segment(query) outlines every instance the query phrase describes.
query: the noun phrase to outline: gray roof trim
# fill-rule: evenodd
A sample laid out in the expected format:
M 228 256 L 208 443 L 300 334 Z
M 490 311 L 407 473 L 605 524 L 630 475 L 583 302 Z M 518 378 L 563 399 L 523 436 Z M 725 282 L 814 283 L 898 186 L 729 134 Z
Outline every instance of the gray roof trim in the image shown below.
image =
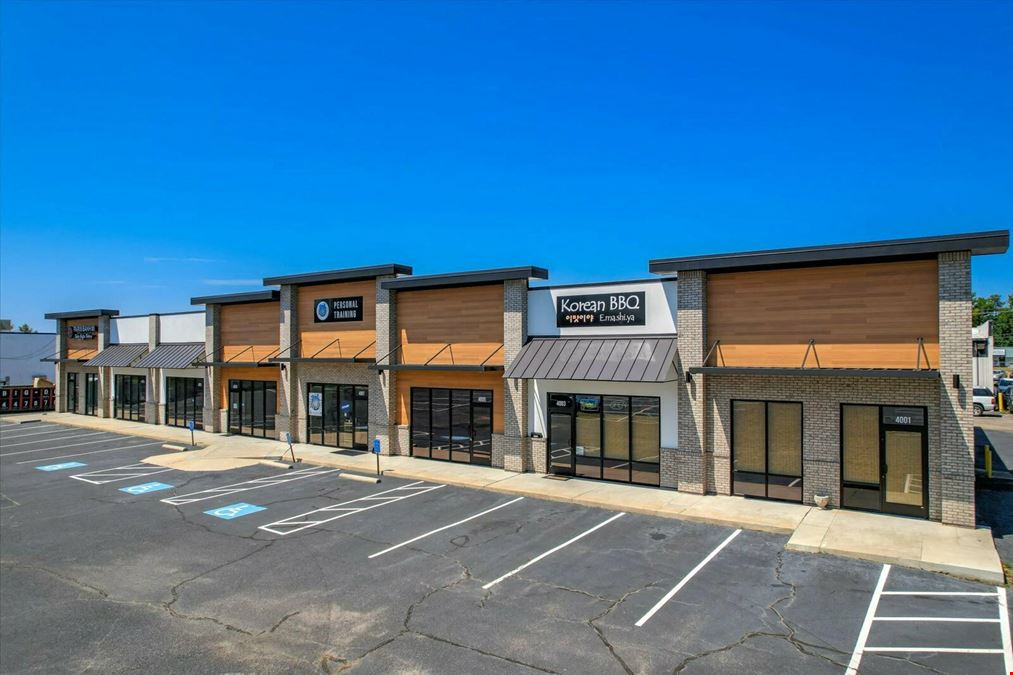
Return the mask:
M 650 273 L 665 274 L 686 270 L 719 270 L 724 271 L 819 264 L 837 264 L 846 262 L 925 257 L 951 251 L 970 251 L 972 255 L 1001 254 L 1007 251 L 1009 244 L 1009 230 L 997 230 L 983 232 L 855 243 L 779 249 L 723 254 L 654 259 L 649 264 Z
M 375 362 L 375 358 L 371 357 L 326 357 L 322 358 L 302 357 L 273 357 L 268 359 L 269 362 L 286 363 L 359 363 L 370 364 Z
M 381 288 L 391 290 L 411 290 L 496 283 L 511 280 L 526 279 L 548 279 L 549 274 L 546 269 L 533 266 L 524 266 L 433 275 L 414 276 L 382 281 Z
M 118 316 L 120 311 L 112 309 L 93 309 L 86 310 L 46 313 L 44 316 L 45 319 L 58 320 L 63 319 L 88 318 L 98 316 Z
M 134 365 L 139 368 L 164 368 L 183 369 L 193 367 L 194 362 L 205 353 L 205 343 L 195 342 L 191 343 L 170 343 L 160 344 Z
M 941 374 L 936 370 L 894 369 L 827 368 L 787 368 L 765 367 L 728 367 L 707 366 L 689 368 L 688 372 L 692 374 L 764 375 L 769 376 L 781 376 L 852 377 L 875 377 L 898 378 L 931 379 L 939 379 Z
M 677 339 L 673 337 L 634 337 L 612 338 L 599 336 L 590 338 L 534 338 L 525 345 L 505 373 L 506 378 L 660 383 L 672 380 L 669 376 L 677 350 Z
M 206 305 L 237 304 L 268 301 L 277 301 L 280 297 L 280 291 L 276 290 L 263 290 L 250 292 L 209 296 L 191 297 L 191 304 L 196 305 Z
M 93 358 L 85 362 L 84 366 L 109 367 L 129 367 L 148 352 L 148 343 L 123 343 L 109 346 L 102 350 Z
M 413 270 L 410 266 L 399 264 L 392 263 L 381 265 L 288 275 L 263 278 L 264 285 L 306 285 L 340 281 L 355 281 L 373 279 L 382 276 L 388 276 L 411 275 Z
M 653 278 L 646 278 L 623 280 L 619 280 L 592 282 L 579 282 L 563 284 L 545 285 L 531 286 L 530 290 L 534 291 L 539 290 L 553 290 L 605 286 L 627 285 L 655 283 L 662 283 L 674 281 L 673 279 L 652 277 Z

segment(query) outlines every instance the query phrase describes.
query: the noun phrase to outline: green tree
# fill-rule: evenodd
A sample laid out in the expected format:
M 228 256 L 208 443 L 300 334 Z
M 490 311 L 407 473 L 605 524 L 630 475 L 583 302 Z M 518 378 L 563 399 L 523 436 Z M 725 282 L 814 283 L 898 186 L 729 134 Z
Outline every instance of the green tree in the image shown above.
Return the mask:
M 998 294 L 987 296 L 973 296 L 972 317 L 972 322 L 975 327 L 987 321 L 992 321 L 992 333 L 995 345 L 1000 346 L 1013 346 L 1013 292 L 1005 298 Z
M 35 333 L 36 331 L 29 325 L 26 323 L 19 326 L 17 330 L 21 333 Z

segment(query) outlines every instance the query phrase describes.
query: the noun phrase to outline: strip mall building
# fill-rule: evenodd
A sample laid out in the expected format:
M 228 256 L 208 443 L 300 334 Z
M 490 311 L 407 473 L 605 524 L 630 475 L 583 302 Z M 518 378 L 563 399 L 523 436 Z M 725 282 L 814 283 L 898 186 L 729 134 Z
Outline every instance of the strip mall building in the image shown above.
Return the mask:
M 972 256 L 1007 252 L 1007 230 L 891 241 L 650 260 L 651 280 L 551 287 L 546 270 L 533 266 L 421 276 L 402 263 L 265 278 L 265 291 L 192 298 L 202 310 L 188 313 L 123 317 L 108 309 L 51 313 L 57 324 L 58 410 L 183 427 L 190 421 L 207 431 L 283 439 L 334 447 L 336 452 L 363 452 L 378 438 L 384 453 L 687 491 L 812 503 L 814 496 L 827 496 L 834 507 L 878 511 L 974 526 L 974 493 L 970 271 Z

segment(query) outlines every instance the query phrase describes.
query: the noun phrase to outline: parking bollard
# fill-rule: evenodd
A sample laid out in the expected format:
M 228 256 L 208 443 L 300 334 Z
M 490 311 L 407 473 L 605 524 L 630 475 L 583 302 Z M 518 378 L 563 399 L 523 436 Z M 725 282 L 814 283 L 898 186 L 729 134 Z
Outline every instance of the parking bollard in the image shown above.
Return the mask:
M 992 451 L 990 445 L 986 444 L 984 447 L 984 455 L 985 473 L 987 478 L 990 479 L 992 478 Z

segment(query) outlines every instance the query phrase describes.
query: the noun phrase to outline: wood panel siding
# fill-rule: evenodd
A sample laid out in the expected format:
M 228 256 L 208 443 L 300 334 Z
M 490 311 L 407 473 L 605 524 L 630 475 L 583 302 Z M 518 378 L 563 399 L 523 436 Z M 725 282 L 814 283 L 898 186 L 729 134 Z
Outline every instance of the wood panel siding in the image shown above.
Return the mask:
M 397 376 L 397 424 L 406 425 L 410 424 L 410 392 L 412 387 L 425 387 L 459 389 L 478 389 L 493 391 L 493 433 L 503 434 L 503 378 L 501 372 L 418 371 L 398 371 Z
M 333 358 L 349 358 L 357 355 L 361 358 L 375 358 L 376 283 L 373 279 L 354 282 L 338 283 L 299 287 L 297 291 L 297 316 L 300 345 L 298 354 L 302 357 Z M 363 321 L 350 322 L 315 322 L 315 305 L 317 300 L 358 296 L 363 297 Z
M 814 340 L 821 366 L 833 368 L 915 368 L 918 357 L 917 338 L 923 337 L 930 367 L 939 367 L 938 276 L 936 260 L 909 261 L 709 274 L 707 281 L 707 350 L 720 339 L 720 355 L 716 351 L 707 365 L 770 367 L 800 367 L 810 338 Z M 815 358 L 810 354 L 806 367 L 816 367 Z M 924 354 L 920 365 L 926 366 Z
M 258 367 L 229 366 L 221 368 L 220 388 L 220 408 L 225 411 L 228 407 L 228 387 L 229 380 L 244 380 L 271 381 L 280 384 L 280 375 L 278 366 Z M 280 393 L 276 398 L 276 408 L 281 398 Z
M 280 306 L 278 302 L 260 302 L 221 306 L 220 328 L 221 352 L 215 356 L 215 361 L 226 361 L 234 359 L 238 362 L 248 362 L 259 361 L 277 353 L 280 337 Z
M 486 285 L 399 292 L 397 298 L 397 313 L 401 348 L 400 363 L 419 364 L 431 360 L 430 364 L 476 364 L 503 365 L 503 284 Z
M 100 316 L 93 317 L 70 319 L 65 320 L 64 327 L 66 339 L 66 358 L 86 360 L 93 358 L 98 354 L 98 327 L 100 323 Z M 72 327 L 76 325 L 83 326 L 94 326 L 96 330 L 94 338 L 84 340 L 71 338 Z

